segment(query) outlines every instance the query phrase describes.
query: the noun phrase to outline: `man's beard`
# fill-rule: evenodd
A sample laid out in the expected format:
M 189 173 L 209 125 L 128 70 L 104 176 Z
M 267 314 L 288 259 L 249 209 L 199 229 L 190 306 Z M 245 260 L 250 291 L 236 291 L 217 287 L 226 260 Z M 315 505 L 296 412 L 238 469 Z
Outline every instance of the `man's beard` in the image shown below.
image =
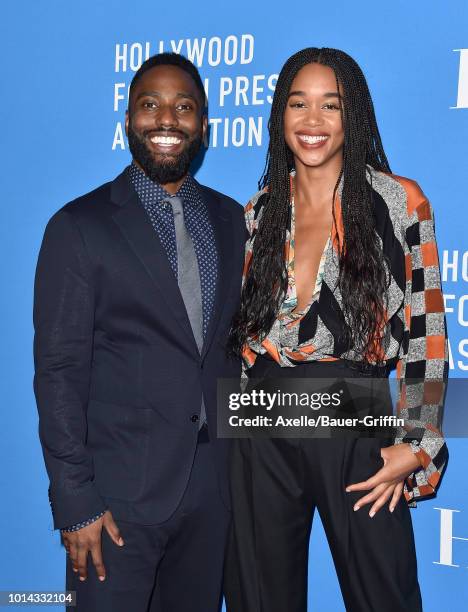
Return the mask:
M 138 135 L 132 128 L 131 123 L 129 123 L 128 130 L 128 140 L 129 148 L 133 158 L 139 165 L 150 179 L 163 185 L 176 182 L 183 178 L 188 172 L 191 163 L 196 156 L 202 144 L 202 136 L 201 132 L 191 140 L 185 133 L 178 130 L 149 130 L 143 133 L 143 138 Z M 154 155 L 145 142 L 144 137 L 148 133 L 154 133 L 157 131 L 160 135 L 164 134 L 169 136 L 174 133 L 188 141 L 188 145 L 176 156 L 163 154 L 160 162 L 156 161 Z

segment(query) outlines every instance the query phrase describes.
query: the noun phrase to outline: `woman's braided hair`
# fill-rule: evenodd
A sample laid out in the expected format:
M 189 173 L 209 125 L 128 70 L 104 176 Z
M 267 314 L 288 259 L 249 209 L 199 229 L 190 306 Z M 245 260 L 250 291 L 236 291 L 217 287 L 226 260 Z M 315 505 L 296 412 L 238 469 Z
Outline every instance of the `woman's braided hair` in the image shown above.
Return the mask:
M 364 75 L 357 63 L 343 51 L 329 48 L 306 48 L 296 53 L 287 60 L 279 75 L 273 99 L 269 125 L 270 139 L 264 173 L 259 182 L 259 188 L 269 187 L 264 197 L 262 215 L 253 245 L 253 257 L 243 286 L 240 308 L 234 320 L 230 336 L 230 348 L 239 355 L 249 335 L 261 340 L 267 336 L 277 315 L 286 291 L 288 279 L 284 251 L 286 232 L 289 223 L 290 183 L 289 174 L 294 166 L 293 156 L 284 139 L 284 115 L 292 82 L 301 68 L 313 62 L 329 67 L 334 71 L 342 99 L 341 109 L 344 131 L 343 166 L 334 191 L 334 200 L 341 177 L 343 181 L 341 204 L 344 232 L 343 244 L 339 244 L 339 272 L 338 285 L 342 296 L 344 316 L 347 322 L 341 338 L 348 347 L 380 363 L 379 355 L 374 343 L 381 329 L 385 309 L 384 300 L 389 281 L 383 262 L 384 258 L 375 229 L 370 189 L 366 177 L 366 163 L 378 171 L 391 172 L 382 144 L 371 97 Z

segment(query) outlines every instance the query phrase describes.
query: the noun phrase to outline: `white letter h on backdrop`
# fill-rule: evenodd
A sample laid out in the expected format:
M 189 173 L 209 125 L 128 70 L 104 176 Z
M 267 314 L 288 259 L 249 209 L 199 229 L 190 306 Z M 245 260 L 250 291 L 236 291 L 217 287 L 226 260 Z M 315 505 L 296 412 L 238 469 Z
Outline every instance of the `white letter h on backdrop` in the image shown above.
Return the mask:
M 432 563 L 454 567 L 461 567 L 458 565 L 453 563 L 453 548 L 452 544 L 454 540 L 468 541 L 468 537 L 459 537 L 453 535 L 453 512 L 460 512 L 460 510 L 455 510 L 444 508 L 433 508 L 441 511 L 440 520 L 440 560 Z
M 460 54 L 459 75 L 458 84 L 457 102 L 456 106 L 449 108 L 455 109 L 468 108 L 468 49 L 456 49 L 453 51 L 461 53 Z

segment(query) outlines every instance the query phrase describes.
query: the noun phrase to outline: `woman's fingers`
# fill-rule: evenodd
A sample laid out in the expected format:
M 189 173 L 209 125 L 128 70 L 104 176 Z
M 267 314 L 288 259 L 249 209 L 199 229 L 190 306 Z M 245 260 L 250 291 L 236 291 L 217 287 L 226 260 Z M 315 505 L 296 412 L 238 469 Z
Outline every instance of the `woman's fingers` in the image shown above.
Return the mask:
M 403 482 L 396 484 L 389 506 L 390 511 L 393 512 L 402 494 L 404 488 L 404 484 Z
M 377 486 L 366 495 L 356 502 L 353 509 L 356 511 L 366 504 L 374 502 L 369 512 L 369 516 L 372 518 L 391 497 L 389 508 L 392 513 L 401 496 L 403 490 L 404 484 L 403 482 L 394 483 L 390 482 L 385 482 Z
M 394 491 L 395 485 L 390 485 L 386 487 L 386 488 L 379 496 L 372 506 L 369 512 L 369 516 L 372 518 L 382 507 L 392 495 Z
M 369 493 L 363 497 L 358 500 L 355 504 L 353 508 L 355 511 L 359 510 L 362 506 L 374 501 L 382 494 L 382 492 L 386 490 L 388 483 L 382 483 L 377 486 Z
M 377 486 L 384 483 L 389 481 L 388 472 L 387 468 L 383 466 L 371 477 L 364 481 L 352 484 L 347 486 L 345 490 L 348 492 L 373 489 Z

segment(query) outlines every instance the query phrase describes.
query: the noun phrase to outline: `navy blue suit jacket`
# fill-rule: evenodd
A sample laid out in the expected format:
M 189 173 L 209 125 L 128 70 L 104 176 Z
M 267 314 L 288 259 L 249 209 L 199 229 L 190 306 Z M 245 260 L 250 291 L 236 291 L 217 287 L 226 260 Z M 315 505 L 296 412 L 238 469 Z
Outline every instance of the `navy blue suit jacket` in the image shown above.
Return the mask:
M 203 391 L 210 436 L 223 499 L 229 508 L 227 472 L 228 440 L 216 439 L 216 393 L 217 377 L 240 377 L 240 360 L 227 357 L 225 346 L 232 318 L 239 302 L 246 233 L 242 207 L 226 196 L 200 185 L 212 222 L 219 255 L 219 267 L 215 306 L 200 356 L 180 292 L 164 250 L 127 176 L 123 173 L 114 180 L 64 206 L 48 223 L 40 252 L 36 274 L 34 310 L 35 338 L 34 346 L 35 370 L 34 385 L 39 414 L 39 432 L 50 482 L 49 495 L 56 529 L 80 522 L 109 507 L 115 518 L 149 525 L 160 522 L 171 516 L 183 494 L 190 474 L 198 433 L 198 417 Z

